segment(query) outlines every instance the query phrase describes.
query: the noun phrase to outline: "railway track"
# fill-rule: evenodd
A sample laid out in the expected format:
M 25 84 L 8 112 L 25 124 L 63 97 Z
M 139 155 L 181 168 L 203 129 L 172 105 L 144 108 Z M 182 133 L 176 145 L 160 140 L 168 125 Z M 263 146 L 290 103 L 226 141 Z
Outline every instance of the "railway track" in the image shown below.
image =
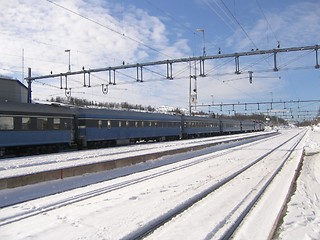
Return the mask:
M 141 173 L 129 179 L 115 179 L 109 184 L 102 183 L 84 190 L 76 190 L 64 193 L 63 197 L 55 196 L 44 198 L 43 201 L 29 202 L 18 206 L 14 206 L 3 209 L 0 219 L 0 226 L 3 227 L 13 225 L 19 222 L 24 221 L 36 216 L 47 214 L 76 204 L 81 205 L 91 200 L 106 196 L 111 193 L 122 191 L 128 192 L 133 191 L 132 188 L 136 189 L 142 183 L 160 181 L 173 174 L 179 175 L 183 171 L 214 161 L 218 161 L 222 157 L 227 155 L 237 150 L 247 151 L 247 149 L 252 148 L 256 145 L 261 143 L 263 140 L 260 141 L 249 143 L 243 146 L 238 146 L 231 149 L 210 153 L 190 159 L 186 159 L 178 164 L 173 164 L 169 166 L 154 169 L 148 174 Z M 229 183 L 234 179 L 241 175 L 249 169 L 261 162 L 271 154 L 285 145 L 287 143 L 281 143 L 274 147 L 274 148 L 251 161 L 243 166 L 244 162 L 236 163 L 224 172 L 219 173 L 214 179 L 215 184 L 211 184 L 210 187 L 201 187 L 202 191 L 196 191 L 196 194 L 181 201 L 176 205 L 163 210 L 164 214 L 152 218 L 148 220 L 143 220 L 142 227 L 131 227 L 130 232 L 123 235 L 116 235 L 116 236 L 129 239 L 136 238 L 144 238 L 157 229 L 161 228 L 166 222 L 168 225 L 173 218 L 179 218 L 180 215 L 187 211 L 207 197 Z M 296 134 L 287 141 L 292 141 L 300 134 Z M 21 211 L 11 211 L 13 208 L 21 208 Z M 129 198 L 130 200 L 135 199 L 135 196 Z M 230 229 L 237 229 L 231 226 Z M 27 205 L 29 207 L 22 207 Z
M 0 173 L 7 171 L 11 169 L 16 169 L 29 168 L 57 163 L 61 165 L 69 162 L 72 163 L 79 161 L 89 160 L 93 158 L 110 158 L 115 157 L 119 158 L 121 155 L 125 155 L 133 152 L 137 155 L 142 154 L 145 152 L 152 152 L 158 149 L 164 150 L 178 147 L 190 147 L 200 145 L 219 144 L 226 143 L 232 141 L 236 141 L 241 140 L 242 136 L 240 135 L 227 135 L 223 136 L 215 137 L 198 139 L 173 141 L 164 143 L 138 144 L 127 146 L 123 146 L 111 148 L 104 149 L 90 150 L 85 150 L 80 153 L 76 152 L 61 153 L 38 156 L 32 156 L 21 158 L 16 158 L 2 159 L 1 162 Z M 243 139 L 248 139 L 253 137 L 257 137 L 265 135 L 266 137 L 271 134 L 272 135 L 274 133 L 264 133 L 263 135 L 255 133 L 247 134 Z M 67 157 L 63 156 L 67 155 Z
M 227 145 L 232 148 L 221 152 L 204 154 L 197 158 L 197 159 L 190 162 L 184 163 L 178 166 L 158 171 L 154 173 L 141 177 L 134 178 L 126 181 L 122 181 L 105 187 L 97 188 L 91 191 L 75 195 L 72 194 L 71 196 L 63 199 L 59 199 L 58 201 L 45 205 L 37 206 L 39 207 L 24 212 L 15 216 L 4 218 L 0 218 L 0 226 L 6 225 L 11 223 L 47 212 L 59 208 L 82 201 L 104 194 L 117 190 L 121 189 L 152 179 L 181 170 L 182 169 L 189 168 L 197 164 L 212 160 L 213 158 L 220 157 L 234 151 L 234 147 L 241 148 L 241 144 L 240 146 L 234 143 L 235 144 Z M 249 142 L 245 141 L 246 146 L 250 146 L 256 144 L 256 142 Z M 187 157 L 182 160 L 185 161 L 194 157 Z M 228 138 L 223 138 L 229 140 L 230 138 L 226 137 Z M 258 140 L 263 142 L 263 139 Z M 274 135 L 270 138 L 275 137 Z
M 179 223 L 188 221 L 184 218 L 192 218 L 194 219 L 188 222 L 195 221 L 195 212 L 200 212 L 199 208 L 202 208 L 201 203 L 205 198 L 210 198 L 210 195 L 215 193 L 218 189 L 223 187 L 233 181 L 233 182 L 238 180 L 240 175 L 245 173 L 249 169 L 253 167 L 257 167 L 256 165 L 271 155 L 276 151 L 286 145 L 291 144 L 289 150 L 284 155 L 282 160 L 273 170 L 273 171 L 258 181 L 256 185 L 252 186 L 250 191 L 242 195 L 242 198 L 237 200 L 237 204 L 221 218 L 217 224 L 205 235 L 204 239 L 221 239 L 226 240 L 232 238 L 234 233 L 243 222 L 245 218 L 256 204 L 275 178 L 279 173 L 290 158 L 292 154 L 306 134 L 306 131 L 294 136 L 278 146 L 248 165 L 231 175 L 222 182 L 208 189 L 195 197 L 187 203 L 179 208 L 177 208 L 175 212 L 156 222 L 155 222 L 149 227 L 142 230 L 138 230 L 125 238 L 128 239 L 142 239 L 150 237 L 152 239 L 156 239 L 159 237 L 163 237 L 161 233 L 157 233 L 153 236 L 153 232 L 161 228 L 170 228 L 179 229 Z M 172 227 L 170 227 L 170 221 L 180 222 Z M 184 233 L 188 239 L 192 239 L 188 233 Z M 201 213 L 209 214 L 206 209 Z M 194 209 L 190 211 L 196 204 L 198 204 Z M 167 230 L 159 230 L 163 232 Z

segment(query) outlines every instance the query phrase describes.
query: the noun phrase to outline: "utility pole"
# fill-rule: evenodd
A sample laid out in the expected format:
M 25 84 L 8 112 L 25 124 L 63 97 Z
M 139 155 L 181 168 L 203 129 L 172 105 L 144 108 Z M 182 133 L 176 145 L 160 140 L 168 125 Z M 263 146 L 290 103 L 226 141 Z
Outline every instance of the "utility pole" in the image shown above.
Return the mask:
M 205 40 L 205 34 L 204 29 L 197 29 L 197 32 L 202 32 L 203 47 L 203 57 L 207 56 L 206 55 Z
M 71 56 L 71 51 L 72 50 L 68 49 L 64 51 L 67 52 L 68 52 L 68 57 L 69 55 L 68 60 L 69 60 L 68 63 L 69 63 L 68 66 L 68 72 L 71 72 L 71 58 L 70 54 Z
M 31 77 L 31 68 L 28 68 L 28 76 L 27 80 L 28 86 L 27 99 L 27 103 L 31 103 L 32 95 L 32 90 L 31 86 L 32 82 Z
M 24 82 L 24 49 L 22 49 L 22 69 L 21 74 L 22 74 L 21 78 L 21 82 L 25 83 Z

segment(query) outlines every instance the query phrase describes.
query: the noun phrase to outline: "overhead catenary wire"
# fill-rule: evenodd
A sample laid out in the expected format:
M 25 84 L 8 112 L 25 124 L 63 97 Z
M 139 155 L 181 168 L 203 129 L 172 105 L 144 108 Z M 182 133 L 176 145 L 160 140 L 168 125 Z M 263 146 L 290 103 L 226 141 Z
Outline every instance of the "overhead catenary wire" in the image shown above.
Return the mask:
M 172 57 L 152 47 L 138 39 L 131 37 L 121 32 L 103 24 L 97 21 L 78 13 L 72 10 L 61 5 L 50 0 L 45 0 L 52 4 L 71 13 L 89 21 L 102 27 L 123 37 L 124 37 L 129 40 L 139 44 L 147 48 L 148 49 L 158 53 L 166 57 L 172 58 Z
M 279 68 L 283 68 L 294 62 L 295 62 L 299 60 L 305 56 L 310 54 L 314 52 L 316 50 L 312 50 L 310 51 L 304 52 L 300 54 L 294 58 L 289 60 L 281 65 L 279 65 Z
M 279 39 L 276 35 L 266 16 L 259 2 L 259 0 L 256 0 L 257 5 L 261 12 L 266 22 L 272 33 L 275 40 L 276 41 L 277 41 L 279 45 Z M 280 48 L 280 45 L 279 46 Z
M 215 14 L 229 27 L 233 32 L 236 28 L 229 24 L 219 12 L 212 6 L 208 0 L 202 0 L 203 3 Z M 223 9 L 218 5 L 216 1 L 213 2 L 225 13 Z M 229 18 L 230 18 L 227 14 L 226 16 Z
M 241 29 L 244 33 L 246 36 L 250 41 L 255 48 L 255 49 L 259 49 L 258 48 L 255 43 L 254 43 L 252 39 L 241 24 L 234 15 L 229 9 L 226 4 L 225 4 L 223 0 L 221 0 L 221 1 L 223 5 L 227 10 L 232 17 L 233 19 Z
M 318 45 L 313 46 L 309 46 L 289 48 L 279 49 L 265 50 L 237 53 L 231 54 L 217 55 L 201 57 L 185 58 L 170 60 L 159 61 L 153 62 L 136 64 L 126 65 L 122 65 L 111 68 L 111 67 L 96 69 L 91 69 L 73 72 L 69 72 L 53 75 L 38 77 L 32 77 L 28 80 L 33 80 L 41 78 L 45 78 L 63 76 L 67 76 L 71 75 L 71 76 L 79 74 L 90 74 L 96 72 L 103 72 L 113 70 L 115 73 L 116 69 L 118 73 L 123 74 L 120 70 L 123 70 L 128 68 L 137 69 L 135 68 L 142 69 L 147 66 L 164 65 L 170 63 L 170 61 L 173 63 L 181 63 L 185 61 L 192 65 L 193 63 L 196 69 L 195 61 L 198 60 L 207 59 L 205 60 L 214 59 L 228 58 L 231 60 L 238 56 L 264 55 L 270 55 L 270 53 L 279 52 L 279 53 L 283 52 L 283 53 L 299 51 L 306 51 L 306 50 L 310 52 L 310 50 L 318 49 Z M 249 96 L 250 98 L 254 97 L 250 95 L 232 85 L 230 85 L 227 83 L 229 87 L 233 88 L 239 92 Z M 138 80 L 129 75 L 125 76 L 133 79 Z M 137 81 L 132 81 L 133 83 Z
M 159 11 L 163 13 L 175 22 L 184 28 L 193 33 L 195 33 L 195 29 L 191 29 L 186 23 L 183 23 L 176 18 L 166 11 L 158 7 L 155 3 L 148 0 L 143 0 L 153 7 Z

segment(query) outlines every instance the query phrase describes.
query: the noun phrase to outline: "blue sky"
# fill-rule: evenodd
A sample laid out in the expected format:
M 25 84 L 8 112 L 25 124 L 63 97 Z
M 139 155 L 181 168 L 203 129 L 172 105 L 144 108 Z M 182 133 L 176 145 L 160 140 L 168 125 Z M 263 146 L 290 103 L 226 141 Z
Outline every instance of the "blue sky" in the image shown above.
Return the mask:
M 224 54 L 246 51 L 257 48 L 263 50 L 276 48 L 279 41 L 282 48 L 306 46 L 320 44 L 320 5 L 318 0 L 265 1 L 257 0 L 164 0 L 160 1 L 144 0 L 71 0 L 67 1 L 45 0 L 15 0 L 0 2 L 3 15 L 0 20 L 0 74 L 20 79 L 27 74 L 27 68 L 31 66 L 33 76 L 64 72 L 68 71 L 68 56 L 65 50 L 70 49 L 72 71 L 81 70 L 82 66 L 92 69 L 120 65 L 124 62 L 130 64 L 202 55 L 203 45 L 203 34 L 196 29 L 204 29 L 206 55 L 217 55 L 219 50 Z M 280 70 L 273 73 L 273 55 L 240 58 L 240 75 L 234 74 L 235 67 L 233 58 L 207 61 L 205 66 L 207 77 L 197 77 L 198 104 L 248 102 L 306 100 L 319 99 L 320 69 L 315 69 L 315 51 L 279 54 L 277 59 Z M 101 91 L 101 84 L 108 82 L 108 72 L 96 73 L 91 76 L 92 88 L 82 88 L 83 76 L 69 78 L 68 87 L 72 88 L 72 96 L 98 101 L 123 102 L 155 106 L 168 105 L 174 107 L 188 108 L 189 80 L 190 70 L 188 64 L 173 64 L 173 80 L 166 80 L 166 66 L 151 67 L 144 69 L 144 83 L 136 83 L 136 69 L 116 72 L 116 86 L 110 86 L 108 94 L 104 95 Z M 33 83 L 33 98 L 45 100 L 57 96 L 64 96 L 64 91 L 60 89 L 59 79 L 45 79 Z M 319 103 L 301 103 L 298 105 L 292 105 L 293 111 L 318 111 Z M 254 105 L 245 112 L 243 106 L 236 111 L 245 113 L 255 112 L 258 108 Z M 229 114 L 229 109 L 211 108 L 210 111 Z M 248 71 L 253 71 L 253 84 L 248 83 Z M 282 103 L 273 107 L 273 111 L 284 111 Z M 197 108 L 208 112 L 208 107 Z M 271 106 L 265 106 L 266 112 Z

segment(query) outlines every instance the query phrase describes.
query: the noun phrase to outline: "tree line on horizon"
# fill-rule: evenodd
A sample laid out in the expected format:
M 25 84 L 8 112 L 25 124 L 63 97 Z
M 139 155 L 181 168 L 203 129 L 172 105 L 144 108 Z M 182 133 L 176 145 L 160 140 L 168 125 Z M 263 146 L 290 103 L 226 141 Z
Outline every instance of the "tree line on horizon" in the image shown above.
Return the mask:
M 58 97 L 53 97 L 48 101 L 72 105 L 82 107 L 92 107 L 112 109 L 133 110 L 143 111 L 150 112 L 157 112 L 157 108 L 150 106 L 144 106 L 140 104 L 131 104 L 127 102 L 116 103 L 114 102 L 100 102 L 89 100 L 72 97 L 68 98 L 61 97 L 57 96 Z M 229 116 L 230 115 L 219 115 L 212 112 L 209 116 L 213 118 L 227 118 L 241 120 L 254 120 L 262 122 L 266 122 L 266 118 L 269 118 L 269 122 L 275 125 L 288 125 L 287 121 L 279 117 L 273 116 L 267 116 L 263 114 L 253 114 L 249 115 L 237 114 Z M 179 108 L 175 108 L 167 112 L 169 113 L 179 115 L 185 114 L 185 111 Z M 208 114 L 202 111 L 197 112 L 192 115 L 203 116 L 208 116 Z M 320 114 L 320 108 L 319 110 L 319 116 Z

